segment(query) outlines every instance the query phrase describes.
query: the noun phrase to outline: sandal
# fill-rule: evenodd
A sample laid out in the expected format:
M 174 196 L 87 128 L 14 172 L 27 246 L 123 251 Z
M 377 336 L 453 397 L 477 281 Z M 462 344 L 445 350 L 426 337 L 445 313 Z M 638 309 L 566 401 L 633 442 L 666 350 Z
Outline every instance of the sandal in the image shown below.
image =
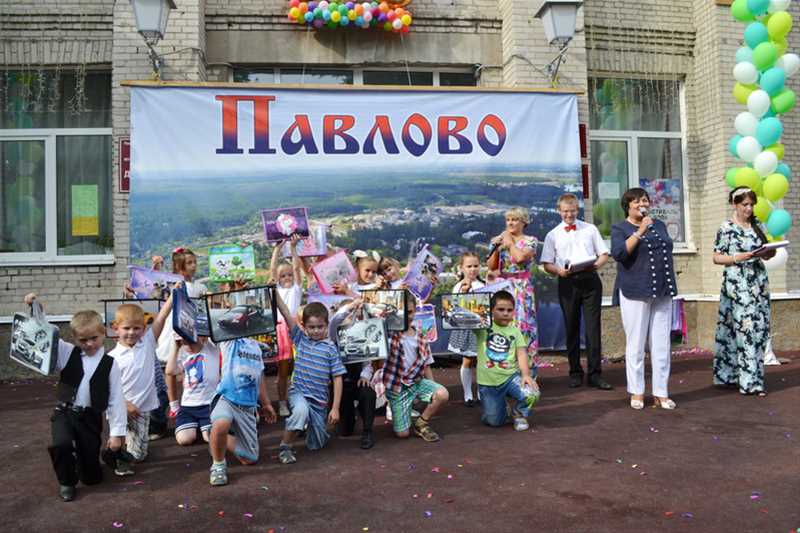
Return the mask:
M 439 436 L 429 425 L 421 416 L 414 423 L 414 433 L 425 441 L 428 442 L 436 442 L 440 440 Z
M 661 399 L 656 397 L 654 400 L 654 407 L 669 410 L 674 410 L 677 406 L 675 402 L 671 398 Z
M 639 399 L 634 399 L 633 396 L 630 400 L 630 407 L 637 410 L 640 410 L 644 408 L 644 401 Z

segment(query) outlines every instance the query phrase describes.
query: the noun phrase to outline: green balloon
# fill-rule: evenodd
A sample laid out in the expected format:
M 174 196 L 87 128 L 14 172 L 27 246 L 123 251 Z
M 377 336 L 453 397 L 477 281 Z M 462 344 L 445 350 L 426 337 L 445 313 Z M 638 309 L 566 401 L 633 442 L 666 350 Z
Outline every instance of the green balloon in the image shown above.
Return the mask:
M 755 16 L 750 12 L 747 6 L 747 0 L 735 0 L 731 6 L 731 13 L 734 18 L 738 21 L 743 22 L 747 22 L 755 20 Z
M 760 72 L 773 66 L 777 58 L 777 48 L 770 42 L 762 42 L 753 50 L 753 63 Z
M 736 175 L 739 169 L 737 168 L 731 168 L 726 172 L 725 179 L 727 185 L 731 188 L 736 187 L 736 180 L 735 182 Z
M 790 89 L 784 89 L 771 99 L 771 109 L 777 114 L 783 114 L 791 110 L 795 106 L 796 100 L 796 94 Z
M 760 185 L 760 177 L 754 169 L 749 167 L 741 167 L 743 168 L 738 168 L 734 178 L 735 186 L 740 187 L 745 186 L 754 190 Z
M 776 40 L 784 37 L 788 34 L 792 27 L 792 18 L 790 14 L 785 11 L 774 12 L 771 16 L 766 24 L 767 24 L 768 33 L 771 38 Z

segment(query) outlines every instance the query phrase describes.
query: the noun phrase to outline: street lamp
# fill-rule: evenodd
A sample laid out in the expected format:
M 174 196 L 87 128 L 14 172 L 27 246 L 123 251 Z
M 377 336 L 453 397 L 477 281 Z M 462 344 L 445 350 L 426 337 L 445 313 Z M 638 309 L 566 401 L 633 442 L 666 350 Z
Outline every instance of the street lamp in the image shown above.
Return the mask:
M 160 78 L 161 57 L 155 51 L 154 46 L 158 41 L 164 37 L 170 11 L 177 8 L 174 0 L 130 0 L 134 13 L 137 29 L 139 33 L 144 38 L 145 43 L 149 50 L 149 57 L 151 61 L 156 79 Z
M 567 49 L 575 33 L 576 27 L 577 11 L 583 5 L 583 0 L 545 0 L 534 17 L 541 19 L 544 27 L 546 37 L 550 45 L 556 45 L 560 47 L 558 54 L 546 67 L 553 86 L 557 85 L 557 77 L 560 66 L 564 61 Z

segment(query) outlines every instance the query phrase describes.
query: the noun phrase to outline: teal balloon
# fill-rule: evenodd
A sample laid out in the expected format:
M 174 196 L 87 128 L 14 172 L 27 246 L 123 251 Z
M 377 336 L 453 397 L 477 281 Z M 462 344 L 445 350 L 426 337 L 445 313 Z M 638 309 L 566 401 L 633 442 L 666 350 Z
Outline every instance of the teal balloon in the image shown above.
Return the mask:
M 735 157 L 738 157 L 737 147 L 737 143 L 743 138 L 742 136 L 737 134 L 732 137 L 729 142 L 729 150 L 731 154 Z
M 751 49 L 755 49 L 760 43 L 769 41 L 769 36 L 767 28 L 762 22 L 751 22 L 746 28 L 744 34 L 744 40 Z
M 747 0 L 747 7 L 750 12 L 755 15 L 758 16 L 762 15 L 767 12 L 770 2 L 769 0 Z
M 781 174 L 786 177 L 787 181 L 791 179 L 791 168 L 787 164 L 780 162 L 776 168 L 775 172 Z
M 785 73 L 783 69 L 778 67 L 772 67 L 762 73 L 759 82 L 761 89 L 767 92 L 770 96 L 774 96 L 784 88 L 785 80 Z
M 776 113 L 771 108 L 764 114 L 762 118 L 766 118 L 775 117 L 776 115 Z
M 792 224 L 791 216 L 786 210 L 780 209 L 775 209 L 770 214 L 766 224 L 768 232 L 775 237 L 783 236 L 790 228 Z
M 753 55 L 753 50 L 747 46 L 743 46 L 737 50 L 735 58 L 737 63 L 748 62 L 752 63 Z
M 764 148 L 770 146 L 778 142 L 783 132 L 783 127 L 781 121 L 775 117 L 763 118 L 758 124 L 755 137 Z

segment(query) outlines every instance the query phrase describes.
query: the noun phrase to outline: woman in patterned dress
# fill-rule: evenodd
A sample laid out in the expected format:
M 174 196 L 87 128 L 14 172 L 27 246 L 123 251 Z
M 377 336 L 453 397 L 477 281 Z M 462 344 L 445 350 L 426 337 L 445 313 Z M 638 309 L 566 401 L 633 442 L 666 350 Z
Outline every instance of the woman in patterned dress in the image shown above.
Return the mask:
M 531 267 L 534 263 L 537 241 L 535 237 L 525 235 L 523 231 L 530 221 L 528 210 L 517 207 L 506 212 L 506 230 L 491 240 L 492 251 L 487 260 L 487 265 L 490 271 L 499 271 L 499 276 L 511 282 L 515 299 L 515 324 L 528 339 L 528 354 L 532 357 L 536 355 L 538 350 L 538 339 L 534 285 L 531 276 Z
M 756 202 L 756 194 L 748 187 L 738 187 L 729 194 L 729 202 L 735 207 L 731 218 L 723 223 L 717 232 L 713 260 L 715 264 L 725 266 L 721 290 L 713 365 L 713 384 L 739 388 L 740 393 L 765 396 L 763 354 L 769 336 L 770 320 L 770 304 L 767 272 L 762 260 L 775 256 L 775 250 L 759 256 L 754 255 L 754 251 L 767 242 L 766 236 L 753 215 L 753 208 Z

